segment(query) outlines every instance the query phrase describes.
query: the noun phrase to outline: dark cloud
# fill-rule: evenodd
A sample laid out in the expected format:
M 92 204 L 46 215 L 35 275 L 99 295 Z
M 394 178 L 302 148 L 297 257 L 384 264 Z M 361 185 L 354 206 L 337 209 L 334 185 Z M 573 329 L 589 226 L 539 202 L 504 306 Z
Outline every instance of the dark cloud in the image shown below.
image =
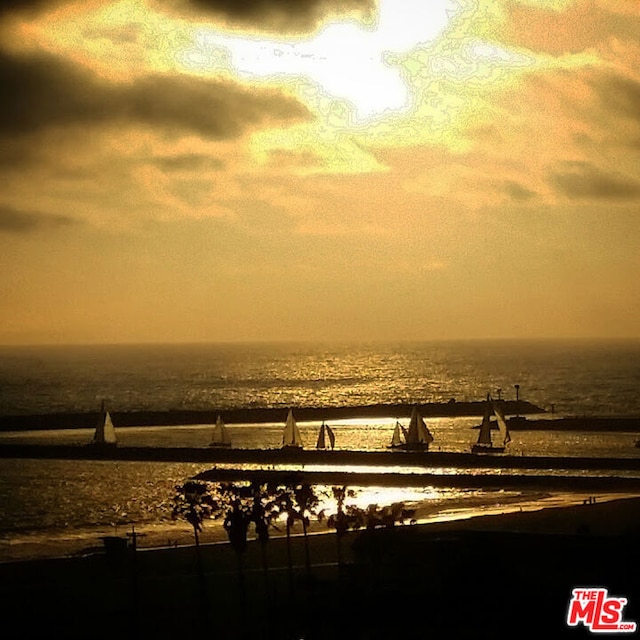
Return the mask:
M 159 158 L 155 158 L 151 161 L 161 169 L 168 172 L 175 171 L 217 171 L 223 169 L 225 165 L 222 161 L 202 154 L 183 154 L 179 155 Z
M 45 0 L 0 0 L 0 19 L 5 15 L 13 13 L 30 12 L 35 12 L 43 9 L 50 4 Z
M 311 30 L 326 16 L 357 12 L 365 16 L 371 15 L 376 9 L 376 0 L 150 0 L 150 4 L 159 12 L 196 13 L 203 17 L 218 17 L 239 25 L 249 26 L 265 30 L 292 31 Z M 78 0 L 0 0 L 0 19 L 15 14 L 40 14 L 65 4 L 73 4 Z M 104 4 L 113 3 L 113 0 L 103 0 Z
M 506 192 L 513 200 L 520 201 L 526 201 L 532 199 L 536 194 L 532 191 L 518 183 L 514 181 L 507 181 L 504 188 Z
M 606 173 L 590 164 L 579 162 L 574 163 L 566 163 L 563 169 L 552 174 L 551 181 L 559 192 L 572 199 L 626 200 L 640 198 L 640 182 L 621 174 Z
M 0 84 L 3 88 L 3 98 L 0 102 L 0 136 L 10 137 L 58 126 L 78 125 L 85 126 L 108 122 L 144 124 L 172 131 L 189 130 L 214 139 L 226 139 L 241 135 L 246 128 L 268 120 L 293 121 L 309 117 L 309 112 L 298 102 L 272 90 L 247 90 L 231 84 L 183 76 L 158 75 L 148 76 L 129 84 L 110 84 L 102 81 L 62 60 L 50 57 L 16 58 L 0 53 Z
M 619 114 L 630 118 L 636 121 L 640 124 L 640 83 L 630 78 L 617 75 L 615 76 L 607 76 L 601 79 L 598 83 L 598 88 L 602 107 L 608 110 L 614 110 Z
M 27 233 L 39 230 L 45 228 L 52 228 L 72 225 L 76 223 L 74 219 L 66 216 L 47 214 L 35 211 L 29 211 L 17 209 L 4 205 L 0 205 L 0 233 Z
M 284 31 L 307 30 L 312 28 L 326 16 L 358 11 L 368 15 L 375 9 L 376 4 L 375 0 L 183 0 L 177 4 L 186 8 L 190 8 L 201 14 L 223 17 L 231 21 L 264 29 L 276 29 Z M 162 2 L 157 2 L 158 7 L 162 6 Z
M 10 17 L 13 15 L 20 17 L 27 17 L 54 10 L 62 5 L 74 3 L 77 0 L 0 0 L 0 20 L 6 17 Z M 106 4 L 110 0 L 102 0 Z
M 32 161 L 38 155 L 35 146 L 27 142 L 21 141 L 3 140 L 0 132 L 0 171 L 9 171 L 22 168 L 26 164 Z

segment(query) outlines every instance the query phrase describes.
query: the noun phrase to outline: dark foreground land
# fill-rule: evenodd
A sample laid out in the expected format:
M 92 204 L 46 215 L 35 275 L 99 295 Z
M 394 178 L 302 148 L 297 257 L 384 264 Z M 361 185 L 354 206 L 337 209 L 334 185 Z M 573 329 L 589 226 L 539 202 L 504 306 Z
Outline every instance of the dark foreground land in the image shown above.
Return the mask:
M 573 587 L 607 587 L 610 595 L 628 598 L 622 619 L 640 622 L 640 547 L 640 498 L 533 512 L 475 518 L 460 522 L 405 526 L 348 533 L 339 546 L 335 533 L 311 536 L 307 568 L 303 537 L 293 538 L 290 569 L 285 538 L 272 539 L 264 546 L 252 541 L 244 555 L 237 556 L 228 544 L 201 546 L 201 565 L 194 547 L 140 551 L 119 547 L 92 557 L 1 564 L 0 569 L 0 601 L 3 607 L 2 628 L 6 637 L 159 638 L 346 639 L 391 638 L 575 638 L 594 637 L 584 626 L 569 629 L 565 620 Z M 632 634 L 605 634 L 609 637 L 636 637 Z

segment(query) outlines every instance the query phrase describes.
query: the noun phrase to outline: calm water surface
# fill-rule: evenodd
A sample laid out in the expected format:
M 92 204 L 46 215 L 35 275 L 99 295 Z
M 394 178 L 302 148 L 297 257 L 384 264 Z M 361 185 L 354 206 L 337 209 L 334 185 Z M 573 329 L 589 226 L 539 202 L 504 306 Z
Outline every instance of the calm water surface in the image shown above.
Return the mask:
M 0 348 L 0 414 L 28 414 L 70 411 L 95 411 L 104 397 L 114 411 L 258 407 L 337 406 L 382 403 L 478 400 L 500 388 L 503 399 L 515 398 L 514 384 L 520 384 L 520 397 L 548 409 L 554 404 L 556 414 L 640 414 L 640 342 L 516 342 L 481 342 L 363 345 L 224 345 Z M 126 523 L 157 525 L 167 521 L 174 486 L 208 465 L 71 461 L 0 460 L 0 536 L 7 542 L 24 535 L 46 537 Z M 592 434 L 573 432 L 517 432 L 513 432 L 510 453 L 531 455 L 640 456 L 633 443 L 640 434 Z M 212 425 L 176 427 L 118 429 L 119 443 L 133 446 L 208 446 Z M 391 416 L 385 420 L 348 420 L 331 423 L 337 438 L 336 448 L 381 450 L 389 443 L 395 419 Z M 531 495 L 521 494 L 436 489 L 406 490 L 403 500 L 427 499 L 436 511 L 512 499 L 529 499 Z M 435 439 L 434 450 L 467 451 L 475 437 L 476 418 L 441 418 L 427 421 Z M 254 448 L 279 447 L 283 425 L 230 425 L 234 446 Z M 92 436 L 88 430 L 0 434 L 0 441 L 85 444 Z M 305 447 L 315 446 L 318 423 L 300 424 Z

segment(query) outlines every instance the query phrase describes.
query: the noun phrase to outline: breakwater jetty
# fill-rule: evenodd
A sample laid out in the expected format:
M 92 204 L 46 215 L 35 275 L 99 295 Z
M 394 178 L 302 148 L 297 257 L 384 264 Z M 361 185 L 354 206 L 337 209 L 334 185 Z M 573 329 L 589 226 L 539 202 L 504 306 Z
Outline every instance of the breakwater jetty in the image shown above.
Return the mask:
M 231 408 L 216 408 L 209 410 L 126 411 L 109 411 L 115 426 L 119 428 L 133 426 L 164 426 L 214 424 L 218 413 L 227 424 L 285 423 L 289 407 Z M 486 405 L 485 401 L 458 402 L 451 401 L 444 403 L 407 404 L 403 403 L 354 406 L 292 407 L 297 421 L 333 421 L 343 419 L 390 418 L 409 419 L 413 406 L 418 406 L 423 417 L 449 417 L 482 416 Z M 59 413 L 32 415 L 10 415 L 0 416 L 0 431 L 94 428 L 100 416 L 99 411 L 79 413 Z M 545 413 L 544 409 L 525 401 L 501 401 L 506 415 L 528 415 Z
M 182 462 L 232 465 L 255 464 L 265 466 L 288 464 L 296 465 L 371 466 L 405 466 L 429 469 L 456 468 L 517 469 L 532 469 L 543 470 L 554 469 L 581 470 L 640 471 L 640 457 L 593 457 L 493 455 L 453 452 L 372 451 L 353 450 L 277 449 L 254 449 L 202 447 L 135 447 L 75 445 L 0 444 L 0 458 L 60 459 L 159 462 Z

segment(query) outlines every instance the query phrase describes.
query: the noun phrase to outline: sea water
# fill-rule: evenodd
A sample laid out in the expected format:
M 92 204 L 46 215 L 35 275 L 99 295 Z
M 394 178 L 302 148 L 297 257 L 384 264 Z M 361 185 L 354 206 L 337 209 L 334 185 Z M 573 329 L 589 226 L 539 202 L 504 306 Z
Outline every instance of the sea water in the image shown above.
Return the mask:
M 515 399 L 515 385 L 519 385 L 520 398 L 561 414 L 640 414 L 640 341 L 546 341 L 472 341 L 386 344 L 268 344 L 0 347 L 0 415 L 87 411 L 96 410 L 104 398 L 113 411 L 309 406 L 347 406 L 383 403 L 412 403 L 480 400 L 489 392 L 505 399 Z
M 640 415 L 640 341 L 484 341 L 471 342 L 334 345 L 288 344 L 94 346 L 0 348 L 0 415 L 95 411 L 104 398 L 112 411 L 320 406 L 353 406 L 383 403 L 414 403 L 481 400 L 488 392 L 512 400 L 519 384 L 519 397 L 560 415 Z M 170 522 L 170 503 L 176 485 L 209 465 L 123 462 L 0 460 L 0 535 L 5 551 L 18 539 L 52 537 L 132 524 L 152 526 Z M 632 445 L 639 434 L 514 431 L 509 451 L 529 455 L 638 456 L 640 451 Z M 119 429 L 119 443 L 133 446 L 208 446 L 212 425 Z M 440 511 L 518 499 L 525 500 L 537 494 L 426 488 L 406 490 L 407 501 L 417 500 L 416 492 Z M 374 420 L 343 420 L 331 425 L 337 436 L 337 448 L 379 450 L 389 443 L 395 418 Z M 436 451 L 467 451 L 475 436 L 475 418 L 436 418 L 428 421 Z M 282 424 L 260 425 L 230 425 L 235 446 L 254 448 L 279 447 Z M 0 442 L 85 443 L 92 437 L 88 430 L 0 434 Z M 305 447 L 314 447 L 318 423 L 300 424 Z

